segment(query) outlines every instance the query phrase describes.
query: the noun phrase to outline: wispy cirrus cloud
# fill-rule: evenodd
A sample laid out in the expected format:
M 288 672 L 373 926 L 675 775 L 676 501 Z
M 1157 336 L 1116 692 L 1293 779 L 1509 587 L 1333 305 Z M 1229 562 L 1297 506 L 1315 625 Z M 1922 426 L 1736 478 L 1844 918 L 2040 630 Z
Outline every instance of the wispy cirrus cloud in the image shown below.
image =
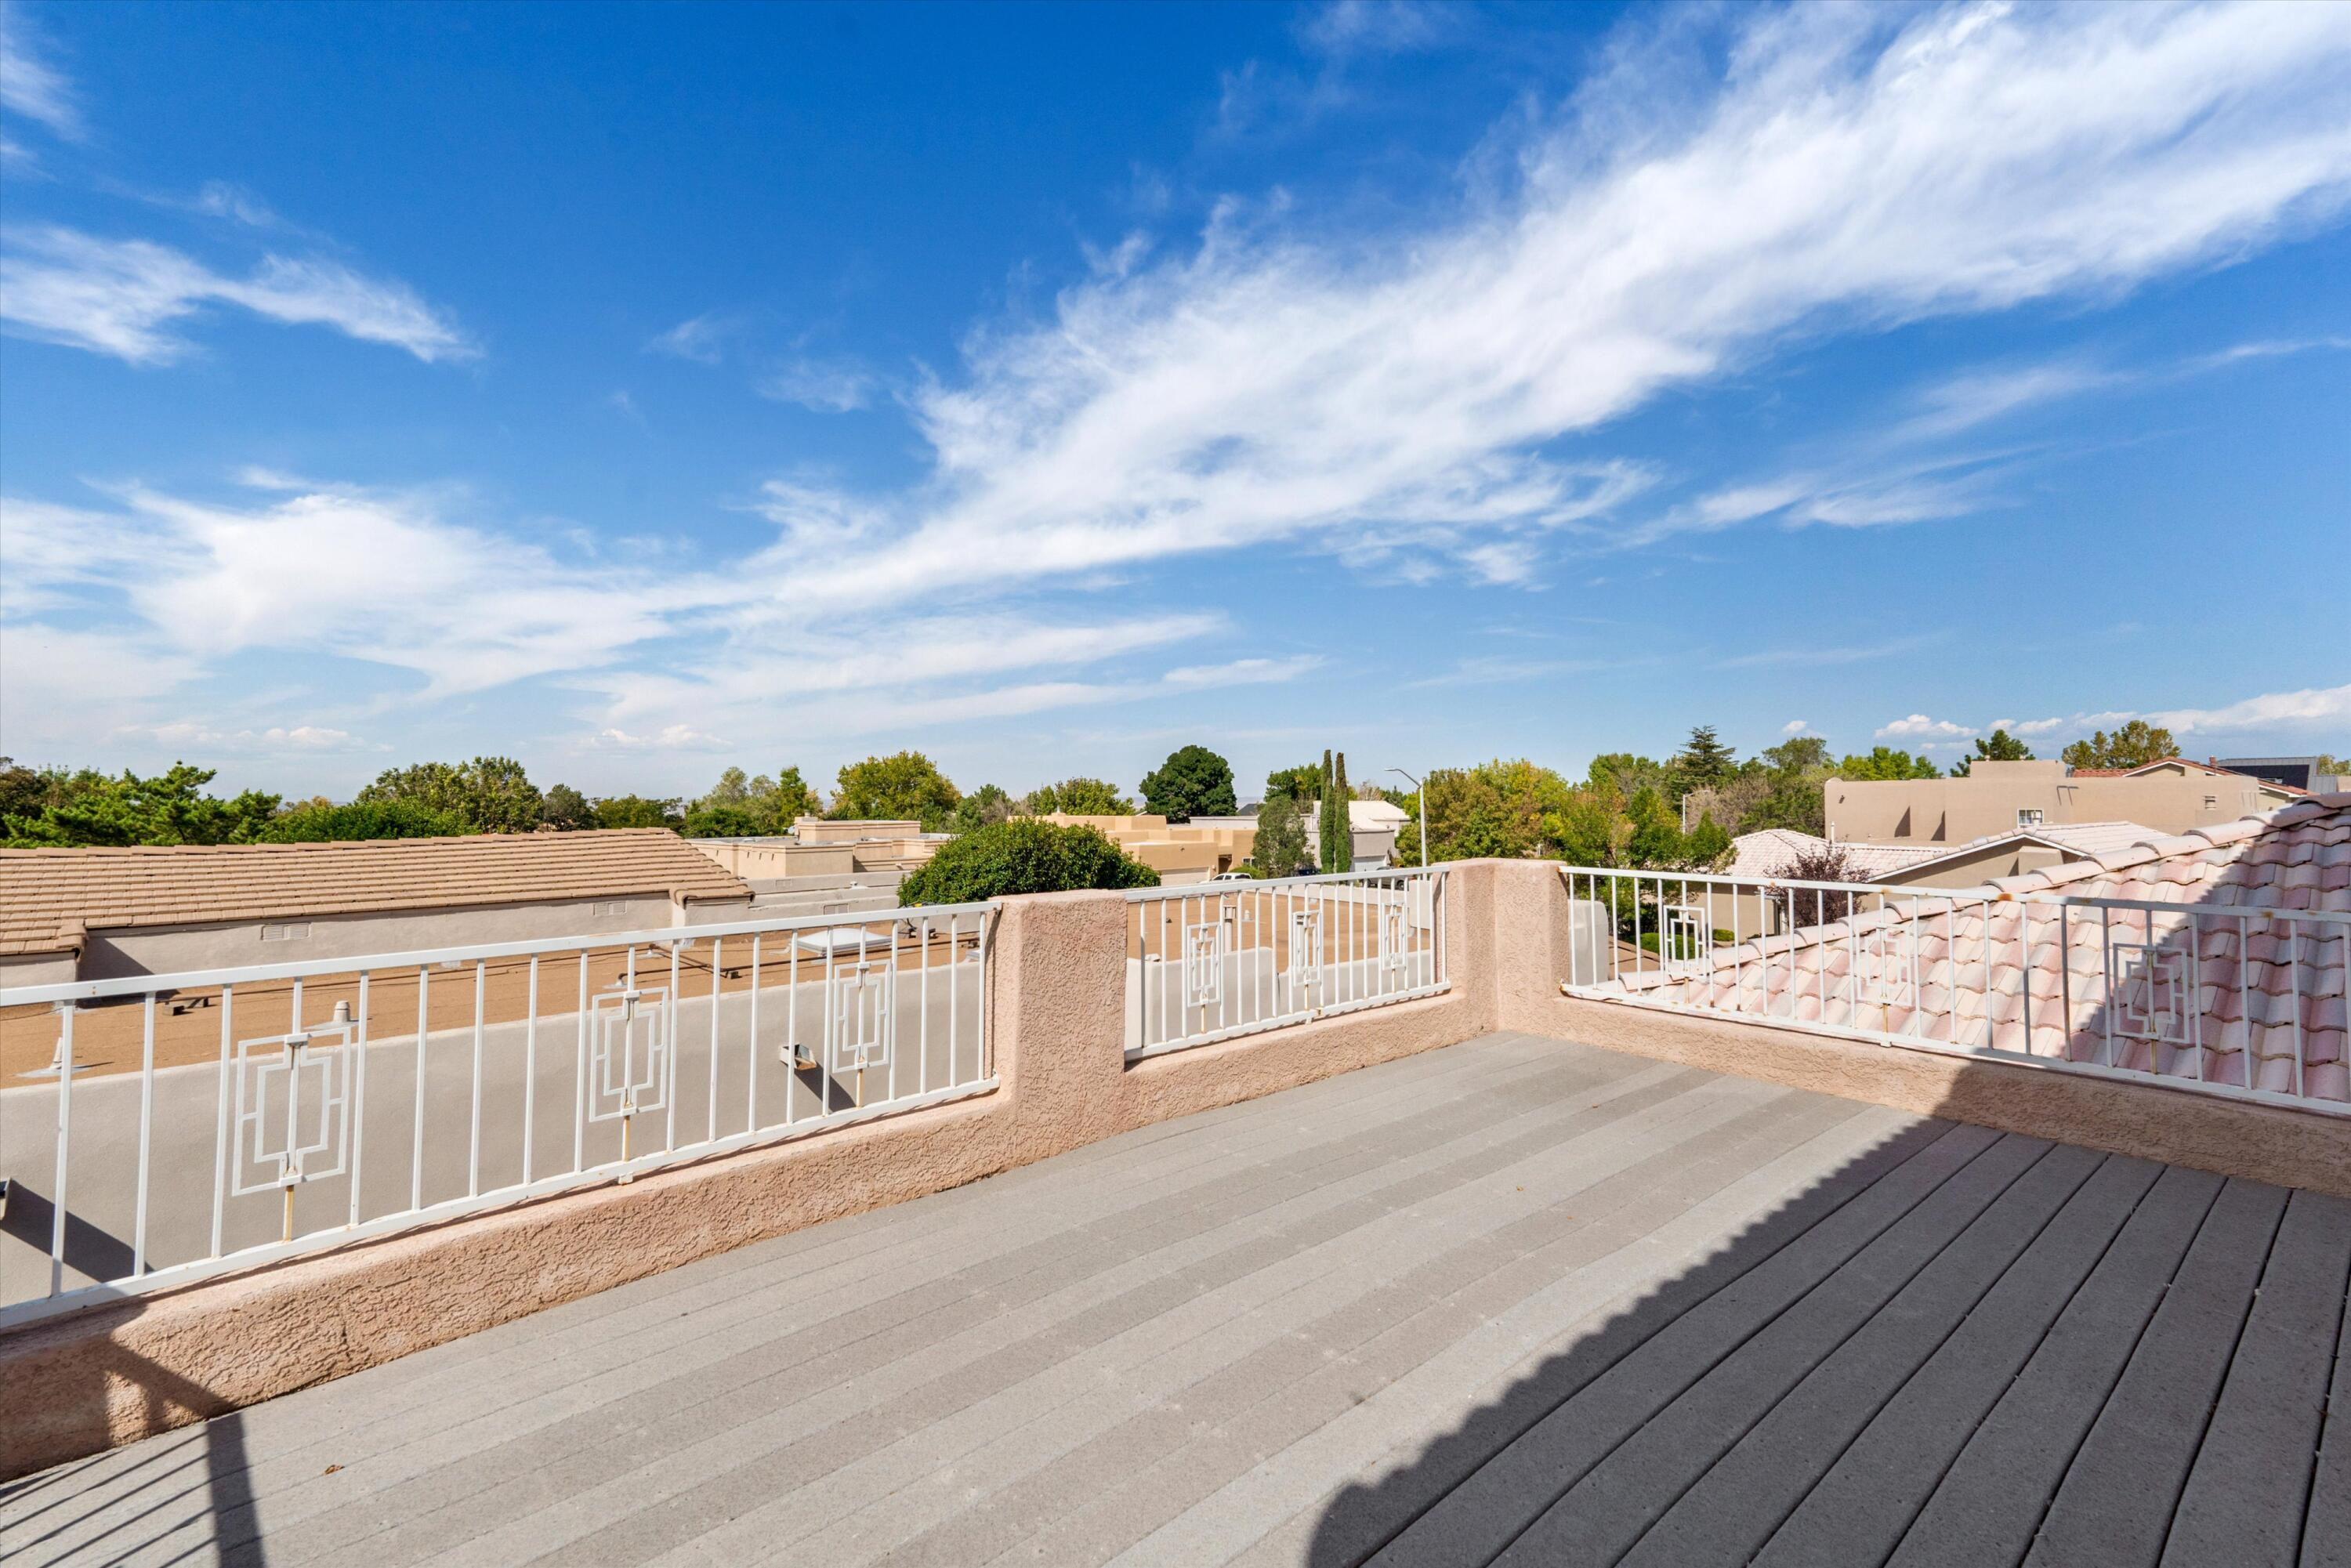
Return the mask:
M 49 134 L 72 142 L 87 135 L 76 91 L 68 78 L 47 59 L 44 45 L 15 5 L 0 6 L 0 117 L 20 117 L 39 123 Z M 0 146 L 11 159 L 29 158 L 31 153 L 5 137 L 5 128 L 0 128 Z
M 582 728 L 768 735 L 789 721 L 863 724 L 857 713 L 1006 712 L 1200 689 L 1133 670 L 1146 650 L 1107 634 L 1120 616 L 1040 614 L 1034 596 L 1186 558 L 1272 548 L 1323 550 L 1368 571 L 1532 585 L 1559 550 L 1639 537 L 1627 510 L 1657 474 L 1607 449 L 1615 423 L 1674 392 L 1721 382 L 1795 342 L 2048 301 L 2100 301 L 2337 220 L 2351 191 L 2351 7 L 2154 5 L 2022 9 L 1991 5 L 1727 11 L 1625 35 L 1567 105 L 1498 131 L 1511 173 L 1387 235 L 1326 232 L 1318 214 L 1275 198 L 1225 202 L 1190 245 L 1113 246 L 1040 316 L 994 320 L 971 333 L 960 362 L 903 391 L 922 460 L 908 483 L 864 488 L 795 472 L 758 492 L 772 539 L 726 559 L 582 565 L 529 537 L 406 497 L 325 486 L 225 503 L 121 488 L 93 550 L 115 552 L 102 584 L 63 572 L 38 592 L 114 596 L 147 643 L 199 668 L 263 644 L 387 664 L 444 697 L 556 676 L 598 706 Z M 7 305 L 19 328 L 146 363 L 182 350 L 188 317 L 215 304 L 327 324 L 433 359 L 464 351 L 455 326 L 403 289 L 342 272 L 227 278 L 172 249 L 47 229 L 11 247 Z M 1872 475 L 1813 475 L 1718 490 L 1691 512 L 1707 528 L 1771 519 L 1863 528 L 1979 507 L 1981 466 L 1928 458 Z M 919 675 L 777 707 L 778 680 L 892 643 L 910 624 L 927 627 L 902 650 Z M 697 316 L 648 346 L 690 359 L 726 353 L 722 319 Z M 1032 664 L 975 665 L 996 645 L 1037 649 Z M 1960 402 L 1915 412 L 1972 429 Z M 945 621 L 991 626 L 953 641 Z
M 1595 431 L 1668 390 L 1720 376 L 1785 338 L 2121 291 L 2150 277 L 2227 260 L 2295 225 L 2335 216 L 2351 190 L 2351 10 L 2154 5 L 2124 8 L 1862 10 L 1736 14 L 1725 72 L 1700 79 L 1638 51 L 1524 150 L 1516 190 L 1386 246 L 1324 246 L 1243 205 L 1222 208 L 1196 248 L 1071 287 L 1046 323 L 975 339 L 965 381 L 918 389 L 911 406 L 935 460 L 923 486 L 888 498 L 898 518 L 893 545 L 808 581 L 812 595 L 1075 570 L 1346 528 L 1537 539 L 1563 525 L 1575 486 L 1552 444 Z M 1934 516 L 1965 503 L 1965 477 L 1931 473 L 1813 497 L 1814 520 L 1853 525 Z
M 733 319 L 713 311 L 688 318 L 646 341 L 645 351 L 713 366 L 724 359 L 724 345 L 739 326 Z
M 880 390 L 880 379 L 855 361 L 800 358 L 792 361 L 764 376 L 755 385 L 760 396 L 824 413 L 847 413 L 868 406 Z
M 0 323 L 17 335 L 103 353 L 140 365 L 168 364 L 193 347 L 179 329 L 211 306 L 232 306 L 284 324 L 326 326 L 353 338 L 396 347 L 427 362 L 471 359 L 480 351 L 455 322 L 397 280 L 369 277 L 333 260 L 268 256 L 246 277 L 228 277 L 172 247 L 142 240 L 108 240 L 60 226 L 6 231 L 0 238 Z

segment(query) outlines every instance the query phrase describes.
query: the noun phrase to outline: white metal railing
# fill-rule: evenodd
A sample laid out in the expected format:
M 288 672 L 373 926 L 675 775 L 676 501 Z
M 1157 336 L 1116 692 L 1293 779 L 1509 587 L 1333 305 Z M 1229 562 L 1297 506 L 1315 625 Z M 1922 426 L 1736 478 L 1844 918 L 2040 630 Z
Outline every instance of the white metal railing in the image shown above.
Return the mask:
M 1438 867 L 1258 881 L 1223 881 L 1129 892 L 1134 918 L 1128 956 L 1125 1053 L 1129 1061 L 1320 1018 L 1442 993 L 1449 988 L 1446 943 L 1446 869 Z
M 2154 1082 L 2341 1114 L 2351 1112 L 2351 1049 L 2344 1010 L 2351 981 L 2351 915 L 2288 908 L 1865 883 L 1824 883 L 1562 866 L 1572 904 L 1569 994 Z
M 985 1024 L 993 905 L 970 904 L 737 923 L 0 989 L 0 1040 L 19 1063 L 48 1044 L 48 1067 L 0 1084 L 0 1176 L 8 1183 L 0 1234 L 0 1326 L 454 1217 L 981 1092 L 995 1087 Z

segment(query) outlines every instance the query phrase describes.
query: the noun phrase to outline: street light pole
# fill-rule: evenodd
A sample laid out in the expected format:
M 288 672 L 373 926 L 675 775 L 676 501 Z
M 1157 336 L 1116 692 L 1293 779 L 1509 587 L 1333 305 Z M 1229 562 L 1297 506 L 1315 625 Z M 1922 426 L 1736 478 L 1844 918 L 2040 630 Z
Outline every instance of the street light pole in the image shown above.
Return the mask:
M 1426 791 L 1421 780 L 1400 768 L 1391 768 L 1385 770 L 1397 773 L 1413 784 L 1419 808 L 1419 837 L 1420 864 L 1425 869 L 1428 863 L 1428 849 L 1426 814 Z

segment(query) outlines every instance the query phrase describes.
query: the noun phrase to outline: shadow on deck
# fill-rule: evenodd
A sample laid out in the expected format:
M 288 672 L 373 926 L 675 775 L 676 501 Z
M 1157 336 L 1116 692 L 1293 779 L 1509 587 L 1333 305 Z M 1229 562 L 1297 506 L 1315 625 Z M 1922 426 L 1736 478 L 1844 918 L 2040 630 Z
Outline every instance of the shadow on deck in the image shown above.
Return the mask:
M 2137 1563 L 2332 1564 L 2351 1560 L 2345 1297 L 2351 1276 L 2351 1204 L 1529 1036 L 1493 1036 L 1129 1134 L 971 1186 L 755 1245 L 0 1490 L 0 1543 L 10 1562 L 533 1562 L 1069 1563 Z

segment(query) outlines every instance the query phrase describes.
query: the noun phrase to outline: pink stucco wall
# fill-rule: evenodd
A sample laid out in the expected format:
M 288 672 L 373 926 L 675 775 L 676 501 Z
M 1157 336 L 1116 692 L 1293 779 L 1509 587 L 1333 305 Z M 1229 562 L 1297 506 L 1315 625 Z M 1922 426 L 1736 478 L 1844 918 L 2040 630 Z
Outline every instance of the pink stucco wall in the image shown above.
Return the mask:
M 331 1378 L 737 1246 L 963 1184 L 1126 1131 L 1507 1028 L 2249 1176 L 2351 1194 L 2351 1144 L 2340 1121 L 1743 1025 L 1682 1019 L 1563 998 L 1569 904 L 1554 867 L 1533 862 L 1470 862 L 1450 868 L 1450 993 L 1126 1063 L 1123 1052 L 1127 907 L 1116 893 L 1011 899 L 997 932 L 989 1030 L 1001 1087 L 989 1095 L 350 1248 L 0 1335 L 0 1479 Z

